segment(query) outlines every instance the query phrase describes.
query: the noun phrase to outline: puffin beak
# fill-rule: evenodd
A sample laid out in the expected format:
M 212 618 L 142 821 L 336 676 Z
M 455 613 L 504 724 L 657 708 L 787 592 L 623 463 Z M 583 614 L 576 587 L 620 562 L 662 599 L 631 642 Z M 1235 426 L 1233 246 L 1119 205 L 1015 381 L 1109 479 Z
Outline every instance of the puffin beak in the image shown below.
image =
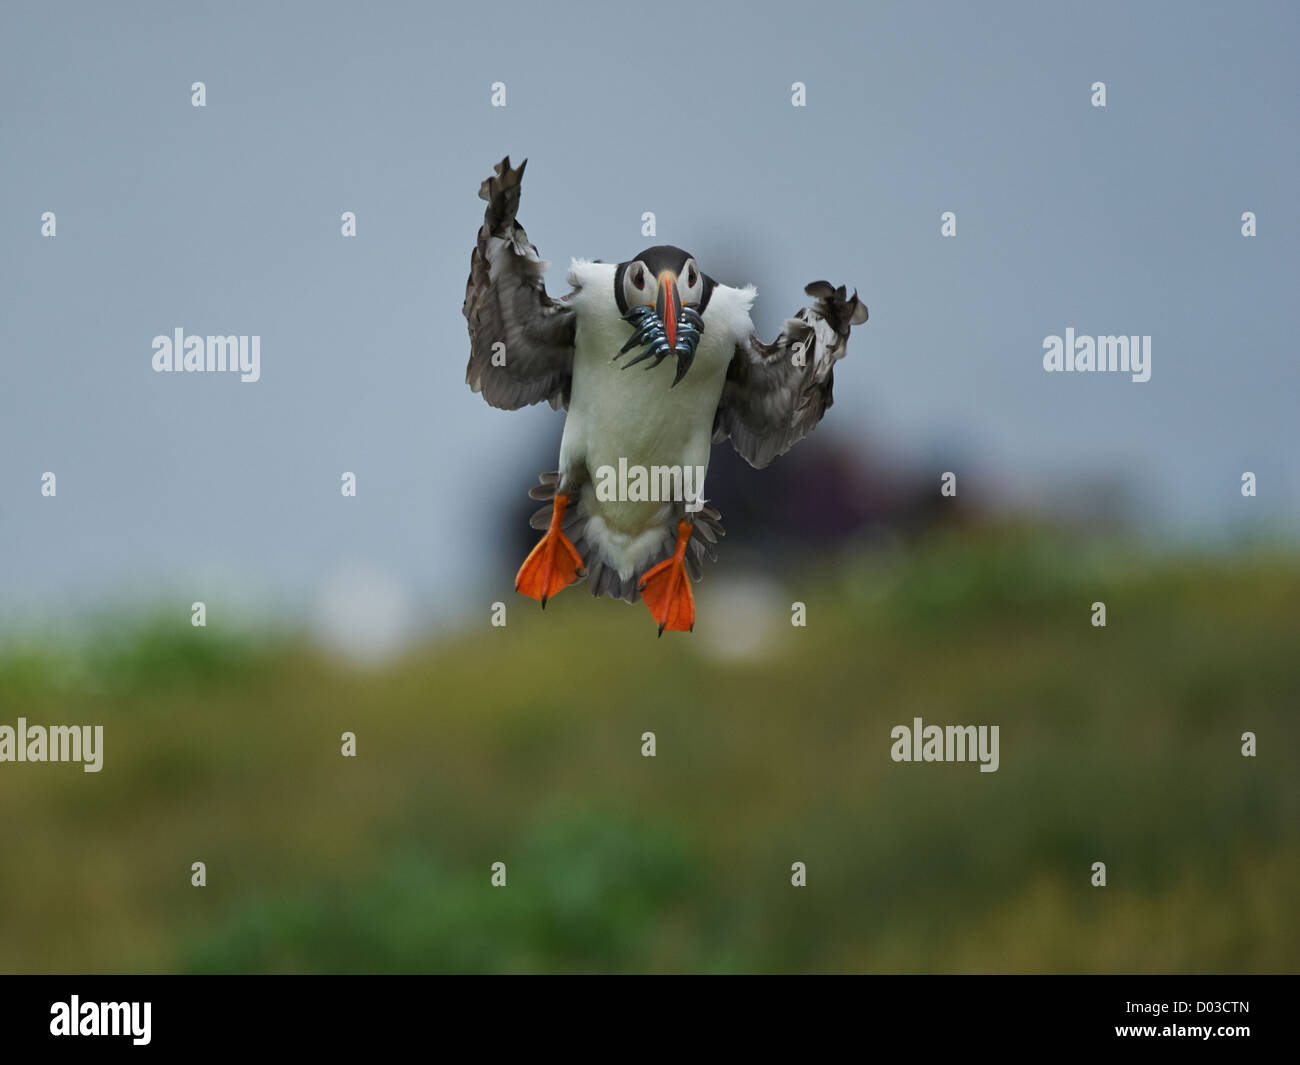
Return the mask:
M 656 312 L 665 329 L 665 333 L 669 347 L 676 349 L 678 318 L 680 307 L 677 290 L 677 277 L 672 271 L 666 270 L 659 275 L 657 297 L 655 306 Z
M 633 326 L 632 333 L 613 360 L 618 360 L 621 356 L 636 347 L 645 347 L 641 353 L 622 365 L 624 370 L 649 359 L 655 360 L 646 369 L 653 369 L 671 355 L 676 358 L 677 366 L 673 387 L 681 380 L 692 365 L 704 326 L 701 315 L 694 307 L 682 305 L 678 287 L 678 275 L 672 270 L 664 270 L 658 275 L 656 298 L 653 308 L 647 303 L 639 303 L 623 313 L 623 319 Z

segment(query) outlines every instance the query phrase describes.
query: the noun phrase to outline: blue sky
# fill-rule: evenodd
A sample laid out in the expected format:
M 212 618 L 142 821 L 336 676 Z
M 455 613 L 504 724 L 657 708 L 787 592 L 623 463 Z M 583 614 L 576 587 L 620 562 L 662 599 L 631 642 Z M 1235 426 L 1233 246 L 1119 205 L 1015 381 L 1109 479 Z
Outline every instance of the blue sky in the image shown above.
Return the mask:
M 96 602 L 204 587 L 293 610 L 342 569 L 369 567 L 436 614 L 461 614 L 483 587 L 502 499 L 533 484 L 559 417 L 547 408 L 503 415 L 465 390 L 464 280 L 482 206 L 476 187 L 501 155 L 531 159 L 519 218 L 552 266 L 550 289 L 560 292 L 570 256 L 623 260 L 651 242 L 683 245 L 720 281 L 758 284 L 757 325 L 768 336 L 803 303 L 802 284 L 823 277 L 858 288 L 872 310 L 837 377 L 836 406 L 819 432 L 871 441 L 901 462 L 983 472 L 1004 498 L 1045 504 L 1097 479 L 1120 478 L 1156 537 L 1210 538 L 1250 521 L 1293 527 L 1300 508 L 1297 240 L 1300 9 L 1292 4 L 830 4 L 552 5 L 505 0 L 491 4 L 5 4 L 0 13 L 0 543 L 0 619 L 79 610 Z M 175 329 L 262 336 L 262 380 L 153 374 L 151 339 Z M 1152 379 L 1045 374 L 1040 363 L 1044 336 L 1078 332 L 1152 335 Z M 1258 473 L 1260 497 L 1242 505 L 1241 471 Z M 339 497 L 341 471 L 358 473 L 358 499 Z M 41 499 L 40 475 L 57 472 L 57 500 Z M 357 212 L 358 237 L 339 236 L 342 211 Z M 958 237 L 939 237 L 944 210 L 958 213 Z M 206 83 L 207 108 L 190 107 L 191 82 Z M 1107 108 L 1089 105 L 1092 82 L 1107 83 Z M 1257 213 L 1259 236 L 1240 236 L 1244 210 Z M 57 213 L 57 238 L 40 236 L 43 211 Z M 808 107 L 791 107 L 792 82 L 806 82 Z M 507 83 L 507 107 L 489 106 L 494 81 Z M 656 212 L 658 236 L 641 236 L 642 212 Z

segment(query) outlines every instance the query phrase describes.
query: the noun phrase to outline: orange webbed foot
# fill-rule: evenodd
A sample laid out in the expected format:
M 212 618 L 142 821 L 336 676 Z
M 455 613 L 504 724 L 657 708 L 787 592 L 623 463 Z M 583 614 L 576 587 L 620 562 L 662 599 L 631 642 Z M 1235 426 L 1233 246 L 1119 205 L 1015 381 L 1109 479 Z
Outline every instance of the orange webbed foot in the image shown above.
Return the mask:
M 695 608 L 689 576 L 686 571 L 684 559 L 692 528 L 689 522 L 683 520 L 678 523 L 678 539 L 674 554 L 646 571 L 639 584 L 639 590 L 652 615 L 659 624 L 659 636 L 665 631 L 692 631 L 695 618 Z
M 582 559 L 575 546 L 562 530 L 562 520 L 568 501 L 568 495 L 555 494 L 550 526 L 542 539 L 532 550 L 518 571 L 516 579 L 516 591 L 538 600 L 544 608 L 548 598 L 575 581 L 582 573 Z

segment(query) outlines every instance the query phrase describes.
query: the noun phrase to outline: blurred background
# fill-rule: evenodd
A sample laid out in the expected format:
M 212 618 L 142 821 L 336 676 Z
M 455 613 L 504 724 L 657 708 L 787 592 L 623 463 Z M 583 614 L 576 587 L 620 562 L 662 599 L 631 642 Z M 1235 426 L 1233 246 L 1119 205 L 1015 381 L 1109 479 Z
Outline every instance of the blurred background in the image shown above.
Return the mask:
M 410 4 L 4 5 L 0 44 L 0 723 L 103 724 L 105 767 L 0 764 L 0 971 L 1293 971 L 1300 966 L 1300 725 L 1300 378 L 1295 361 L 1300 14 L 1291 5 L 1088 7 L 826 4 L 804 22 L 782 4 L 552 6 L 506 1 L 491 8 Z M 729 534 L 698 587 L 696 632 L 657 640 L 648 611 L 570 590 L 541 610 L 513 593 L 537 473 L 554 468 L 562 417 L 548 409 L 495 412 L 465 388 L 464 277 L 482 211 L 476 188 L 504 154 L 531 159 L 519 214 L 561 293 L 570 257 L 624 260 L 652 242 L 686 246 L 719 281 L 758 285 L 757 331 L 770 339 L 816 277 L 857 288 L 872 311 L 837 371 L 835 405 L 813 437 L 762 472 L 717 446 L 708 485 Z M 262 379 L 153 373 L 151 340 L 175 330 L 262 336 Z M 1042 340 L 1065 331 L 1152 335 L 1152 379 L 1043 373 Z M 1001 726 L 1001 766 L 893 764 L 889 732 L 914 719 Z M 507 862 L 509 887 L 489 887 L 491 862 Z M 341 732 L 357 733 L 357 758 L 340 757 Z M 957 212 L 957 237 L 940 237 L 941 212 Z M 191 602 L 207 603 L 207 628 L 191 627 Z M 808 864 L 808 887 L 790 886 L 793 861 Z M 190 886 L 192 862 L 207 863 L 208 887 Z M 341 212 L 356 212 L 357 237 L 340 236 Z M 1094 861 L 1107 862 L 1108 887 L 1090 886 Z M 1090 106 L 1092 82 L 1107 83 L 1107 107 Z

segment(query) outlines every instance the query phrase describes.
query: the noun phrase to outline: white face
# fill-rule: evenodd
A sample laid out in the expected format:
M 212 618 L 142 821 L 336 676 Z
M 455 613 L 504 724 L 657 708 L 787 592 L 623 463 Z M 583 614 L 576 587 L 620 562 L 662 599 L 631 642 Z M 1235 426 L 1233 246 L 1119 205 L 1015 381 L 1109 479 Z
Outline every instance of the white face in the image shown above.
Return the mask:
M 638 260 L 629 265 L 623 276 L 623 298 L 629 308 L 641 305 L 654 305 L 656 294 L 656 288 L 649 270 L 642 262 Z
M 655 276 L 643 262 L 638 260 L 628 265 L 623 277 L 623 298 L 629 308 L 641 305 L 655 307 L 660 277 Z M 676 278 L 677 300 L 681 306 L 697 306 L 703 297 L 703 279 L 694 258 L 688 258 L 684 264 L 681 273 Z M 662 279 L 671 281 L 671 275 L 665 272 Z
M 678 279 L 678 287 L 682 304 L 686 306 L 698 306 L 703 296 L 703 278 L 694 259 L 689 257 L 684 265 L 681 274 Z

